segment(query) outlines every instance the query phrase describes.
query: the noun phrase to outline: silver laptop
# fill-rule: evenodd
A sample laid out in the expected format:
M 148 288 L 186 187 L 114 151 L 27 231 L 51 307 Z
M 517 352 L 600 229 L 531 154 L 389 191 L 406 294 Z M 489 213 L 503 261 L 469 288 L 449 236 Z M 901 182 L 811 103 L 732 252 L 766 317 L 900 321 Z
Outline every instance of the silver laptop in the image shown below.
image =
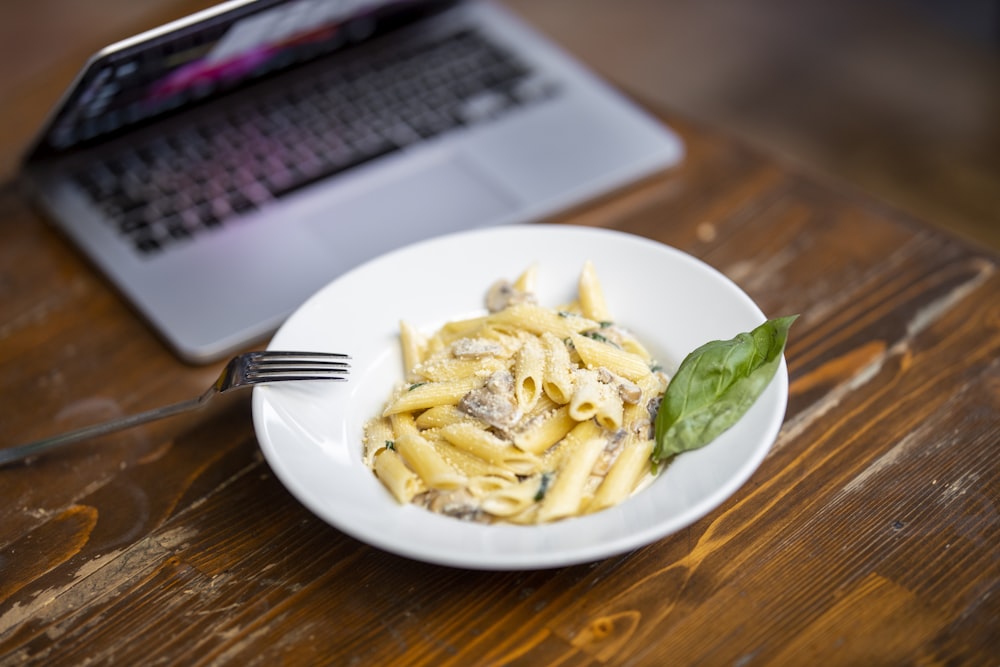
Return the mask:
M 537 220 L 679 162 L 684 151 L 680 139 L 498 5 L 483 1 L 395 0 L 236 0 L 106 47 L 91 59 L 53 113 L 25 159 L 21 174 L 30 194 L 185 361 L 211 361 L 266 338 L 310 294 L 345 271 L 392 248 L 456 230 Z

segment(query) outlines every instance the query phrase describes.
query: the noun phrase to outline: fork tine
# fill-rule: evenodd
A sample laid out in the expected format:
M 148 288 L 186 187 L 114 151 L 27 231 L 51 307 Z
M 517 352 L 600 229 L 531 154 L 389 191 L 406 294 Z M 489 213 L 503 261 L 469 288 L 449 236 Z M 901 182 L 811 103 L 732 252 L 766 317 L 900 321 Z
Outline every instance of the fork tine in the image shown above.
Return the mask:
M 288 381 L 311 381 L 316 380 L 339 381 L 345 381 L 348 379 L 346 370 L 332 372 L 316 372 L 296 373 L 290 370 L 287 374 L 281 373 L 274 373 L 260 374 L 252 373 L 247 375 L 247 381 L 251 383 L 270 383 Z
M 277 368 L 257 370 L 247 370 L 246 379 L 253 382 L 271 382 L 297 380 L 346 380 L 349 372 L 348 368 L 296 368 Z
M 280 351 L 263 351 L 250 353 L 251 362 L 264 365 L 269 364 L 277 364 L 295 362 L 310 364 L 343 363 L 351 359 L 349 355 L 338 353 L 308 352 Z
M 325 379 L 334 380 L 346 380 L 350 365 L 346 360 L 350 359 L 349 355 L 337 353 L 326 353 L 279 351 L 254 352 L 249 358 L 245 376 L 252 381 L 263 381 L 272 382 L 277 381 Z

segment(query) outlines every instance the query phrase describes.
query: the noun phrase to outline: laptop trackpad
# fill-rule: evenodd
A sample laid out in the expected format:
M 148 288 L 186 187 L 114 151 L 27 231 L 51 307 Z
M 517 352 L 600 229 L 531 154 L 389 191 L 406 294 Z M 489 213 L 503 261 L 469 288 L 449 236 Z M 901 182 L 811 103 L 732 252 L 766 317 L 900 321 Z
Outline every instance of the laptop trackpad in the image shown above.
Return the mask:
M 337 256 L 342 257 L 352 266 L 403 245 L 450 232 L 497 223 L 515 209 L 515 201 L 469 168 L 457 157 L 429 164 L 425 163 L 416 171 L 406 173 L 379 185 L 331 202 L 323 215 L 314 217 L 309 224 L 310 228 L 330 242 Z

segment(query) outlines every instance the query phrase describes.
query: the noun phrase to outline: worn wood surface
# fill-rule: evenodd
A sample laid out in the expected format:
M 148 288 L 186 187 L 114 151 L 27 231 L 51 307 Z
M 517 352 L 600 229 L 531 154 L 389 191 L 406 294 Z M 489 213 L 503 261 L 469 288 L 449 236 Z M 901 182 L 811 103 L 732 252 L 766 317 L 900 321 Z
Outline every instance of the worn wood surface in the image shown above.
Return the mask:
M 532 572 L 472 572 L 413 562 L 375 550 L 322 523 L 289 495 L 263 462 L 253 434 L 246 394 L 202 412 L 103 438 L 27 464 L 0 468 L 0 665 L 155 664 L 647 665 L 996 664 L 1000 658 L 1000 283 L 996 258 L 854 193 L 832 186 L 684 118 L 665 116 L 687 140 L 688 160 L 677 169 L 562 217 L 561 221 L 630 231 L 674 245 L 710 263 L 737 281 L 769 314 L 801 312 L 786 350 L 791 382 L 786 422 L 772 451 L 746 485 L 718 509 L 682 532 L 626 555 L 588 565 Z M 51 230 L 8 182 L 0 193 L 0 446 L 195 395 L 215 377 L 217 367 L 191 367 L 178 361 L 59 234 Z M 3 106 L 3 118 L 26 111 Z

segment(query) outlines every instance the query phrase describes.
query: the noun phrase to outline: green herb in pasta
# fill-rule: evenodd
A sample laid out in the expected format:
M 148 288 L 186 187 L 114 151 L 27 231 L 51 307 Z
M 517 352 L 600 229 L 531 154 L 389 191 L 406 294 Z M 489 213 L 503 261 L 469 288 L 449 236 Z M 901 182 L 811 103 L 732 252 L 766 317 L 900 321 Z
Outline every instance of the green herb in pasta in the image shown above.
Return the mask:
M 539 502 L 543 500 L 548 490 L 552 480 L 552 474 L 547 472 L 541 474 L 539 487 L 533 498 L 534 502 Z

